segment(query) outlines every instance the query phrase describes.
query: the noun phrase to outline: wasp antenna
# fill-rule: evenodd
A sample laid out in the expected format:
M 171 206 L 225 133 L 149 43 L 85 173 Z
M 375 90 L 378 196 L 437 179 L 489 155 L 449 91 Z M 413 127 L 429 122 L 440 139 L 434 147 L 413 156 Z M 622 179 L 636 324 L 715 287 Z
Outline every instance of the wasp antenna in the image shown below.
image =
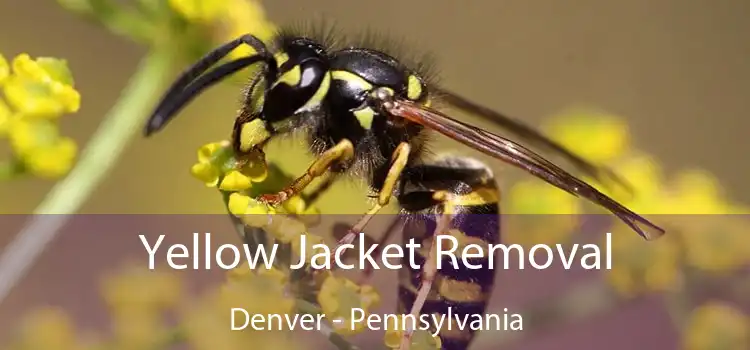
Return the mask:
M 171 85 L 150 117 L 144 129 L 145 136 L 149 136 L 164 127 L 184 105 L 206 88 L 221 80 L 225 77 L 249 65 L 262 60 L 268 64 L 267 74 L 276 74 L 276 62 L 264 43 L 256 37 L 248 34 L 226 43 L 206 54 L 195 63 L 184 71 L 180 75 Z M 233 50 L 243 44 L 247 45 L 255 50 L 257 54 L 235 60 L 218 67 L 205 76 L 200 76 L 213 65 L 225 57 Z
M 212 86 L 226 77 L 248 66 L 263 60 L 263 57 L 257 55 L 240 58 L 221 65 L 207 73 L 201 76 L 183 89 L 180 93 L 173 95 L 169 100 L 165 100 L 160 106 L 152 115 L 148 122 L 144 131 L 147 136 L 164 127 L 168 121 L 191 101 L 206 89 Z

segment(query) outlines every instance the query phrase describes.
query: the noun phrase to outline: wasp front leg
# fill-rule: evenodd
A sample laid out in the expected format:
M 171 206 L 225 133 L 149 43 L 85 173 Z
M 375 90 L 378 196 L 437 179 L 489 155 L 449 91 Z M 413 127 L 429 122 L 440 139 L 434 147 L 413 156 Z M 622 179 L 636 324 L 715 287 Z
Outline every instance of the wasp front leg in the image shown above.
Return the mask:
M 287 187 L 278 193 L 262 195 L 260 199 L 272 205 L 278 204 L 285 201 L 291 197 L 300 193 L 306 189 L 312 181 L 326 173 L 332 166 L 336 164 L 348 162 L 353 159 L 354 153 L 354 148 L 352 142 L 346 139 L 343 139 L 333 147 L 325 151 L 310 165 L 305 174 L 295 180 Z
M 429 164 L 412 167 L 405 171 L 399 193 L 399 202 L 406 217 L 404 229 L 404 244 L 413 239 L 421 247 L 414 259 L 417 266 L 411 266 L 407 260 L 403 261 L 404 268 L 400 271 L 399 296 L 399 312 L 408 312 L 418 319 L 420 314 L 451 314 L 461 318 L 484 313 L 494 284 L 494 267 L 489 265 L 489 245 L 498 243 L 500 239 L 499 201 L 500 195 L 490 170 L 481 163 L 470 158 L 446 157 Z M 473 331 L 454 324 L 449 327 L 444 324 L 441 329 L 431 329 L 439 332 L 443 349 L 465 350 L 474 338 Z M 461 253 L 467 245 L 483 251 L 482 257 L 462 259 Z M 414 329 L 405 329 L 399 349 L 406 350 L 411 345 Z M 451 256 L 437 256 L 439 240 L 444 251 L 455 245 L 456 266 Z M 473 266 L 464 266 L 464 260 L 468 261 Z

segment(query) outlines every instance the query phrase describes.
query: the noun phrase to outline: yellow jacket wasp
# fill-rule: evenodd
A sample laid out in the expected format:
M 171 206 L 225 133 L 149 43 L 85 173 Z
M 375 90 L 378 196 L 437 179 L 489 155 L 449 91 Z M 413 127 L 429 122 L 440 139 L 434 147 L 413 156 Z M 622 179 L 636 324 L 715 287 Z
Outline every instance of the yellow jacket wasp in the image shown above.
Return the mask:
M 368 179 L 371 190 L 377 193 L 377 202 L 338 244 L 351 243 L 372 217 L 395 196 L 404 213 L 435 215 L 434 232 L 420 239 L 426 239 L 431 235 L 451 234 L 449 228 L 461 229 L 469 214 L 490 215 L 479 233 L 461 232 L 488 243 L 499 242 L 499 194 L 491 172 L 483 163 L 466 157 L 448 156 L 432 159 L 424 157 L 425 134 L 435 131 L 495 158 L 520 168 L 561 189 L 606 208 L 646 239 L 653 239 L 665 234 L 663 230 L 538 154 L 515 142 L 452 118 L 432 106 L 438 101 L 495 122 L 520 138 L 565 157 L 586 174 L 596 179 L 615 176 L 605 169 L 594 166 L 527 126 L 430 83 L 428 74 L 370 45 L 338 46 L 323 35 L 282 30 L 270 48 L 252 35 L 244 35 L 213 50 L 188 69 L 175 81 L 153 113 L 144 131 L 148 136 L 164 127 L 185 105 L 207 88 L 240 70 L 260 62 L 263 68 L 245 90 L 243 104 L 233 128 L 232 141 L 237 155 L 260 150 L 273 137 L 301 131 L 308 136 L 310 150 L 317 158 L 304 174 L 279 193 L 265 195 L 260 198 L 271 204 L 277 204 L 301 192 L 316 178 L 329 172 L 351 174 Z M 467 289 L 488 291 L 494 283 L 494 276 L 487 276 L 487 270 L 466 270 L 449 275 L 439 276 L 431 250 L 424 259 L 423 271 L 404 271 L 399 294 L 402 308 L 417 316 L 422 312 L 439 313 L 447 304 L 456 305 L 459 312 L 482 312 L 487 306 L 487 292 L 466 293 Z M 465 349 L 472 340 L 472 334 L 441 334 L 443 349 Z M 255 54 L 211 67 L 240 45 L 247 45 L 255 49 Z M 408 348 L 411 333 L 407 332 L 401 344 L 402 349 Z M 434 283 L 438 296 L 431 297 Z

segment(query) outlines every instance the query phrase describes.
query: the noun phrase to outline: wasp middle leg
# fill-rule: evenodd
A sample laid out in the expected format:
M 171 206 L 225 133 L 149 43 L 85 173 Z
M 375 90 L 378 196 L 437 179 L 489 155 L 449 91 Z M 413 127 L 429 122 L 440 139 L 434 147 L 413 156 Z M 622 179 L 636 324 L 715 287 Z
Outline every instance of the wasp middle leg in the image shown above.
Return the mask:
M 481 314 L 485 312 L 494 283 L 494 266 L 490 266 L 489 245 L 500 241 L 499 192 L 491 171 L 484 165 L 476 160 L 460 157 L 445 157 L 428 164 L 416 166 L 406 169 L 402 178 L 398 199 L 405 217 L 404 233 L 403 238 L 405 243 L 412 239 L 422 247 L 415 257 L 416 266 L 412 267 L 406 260 L 400 272 L 399 294 L 399 313 L 408 312 L 419 320 L 419 314 L 452 314 L 462 318 L 466 315 Z M 472 330 L 443 325 L 439 332 L 443 350 L 462 350 L 467 348 L 474 336 Z M 455 266 L 451 256 L 437 256 L 437 241 L 443 239 L 441 247 L 457 248 L 452 252 L 457 259 Z M 400 345 L 401 350 L 409 349 L 414 329 L 407 329 Z M 464 259 L 474 267 L 465 266 L 461 253 L 468 244 L 473 244 L 472 257 Z M 478 249 L 482 251 L 481 257 L 474 257 Z

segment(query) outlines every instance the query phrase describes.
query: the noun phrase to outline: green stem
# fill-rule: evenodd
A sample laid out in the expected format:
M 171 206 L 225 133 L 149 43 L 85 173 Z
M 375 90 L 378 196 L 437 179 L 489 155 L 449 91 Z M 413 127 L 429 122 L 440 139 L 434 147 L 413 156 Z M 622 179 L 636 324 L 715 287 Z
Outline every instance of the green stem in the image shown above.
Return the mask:
M 114 166 L 116 161 L 134 136 L 139 133 L 153 103 L 170 76 L 171 55 L 156 49 L 145 57 L 115 105 L 108 114 L 81 154 L 78 162 L 67 177 L 55 185 L 35 211 L 31 221 L 17 234 L 15 240 L 8 245 L 0 259 L 0 303 L 4 299 L 69 218 L 69 214 L 76 213 Z

